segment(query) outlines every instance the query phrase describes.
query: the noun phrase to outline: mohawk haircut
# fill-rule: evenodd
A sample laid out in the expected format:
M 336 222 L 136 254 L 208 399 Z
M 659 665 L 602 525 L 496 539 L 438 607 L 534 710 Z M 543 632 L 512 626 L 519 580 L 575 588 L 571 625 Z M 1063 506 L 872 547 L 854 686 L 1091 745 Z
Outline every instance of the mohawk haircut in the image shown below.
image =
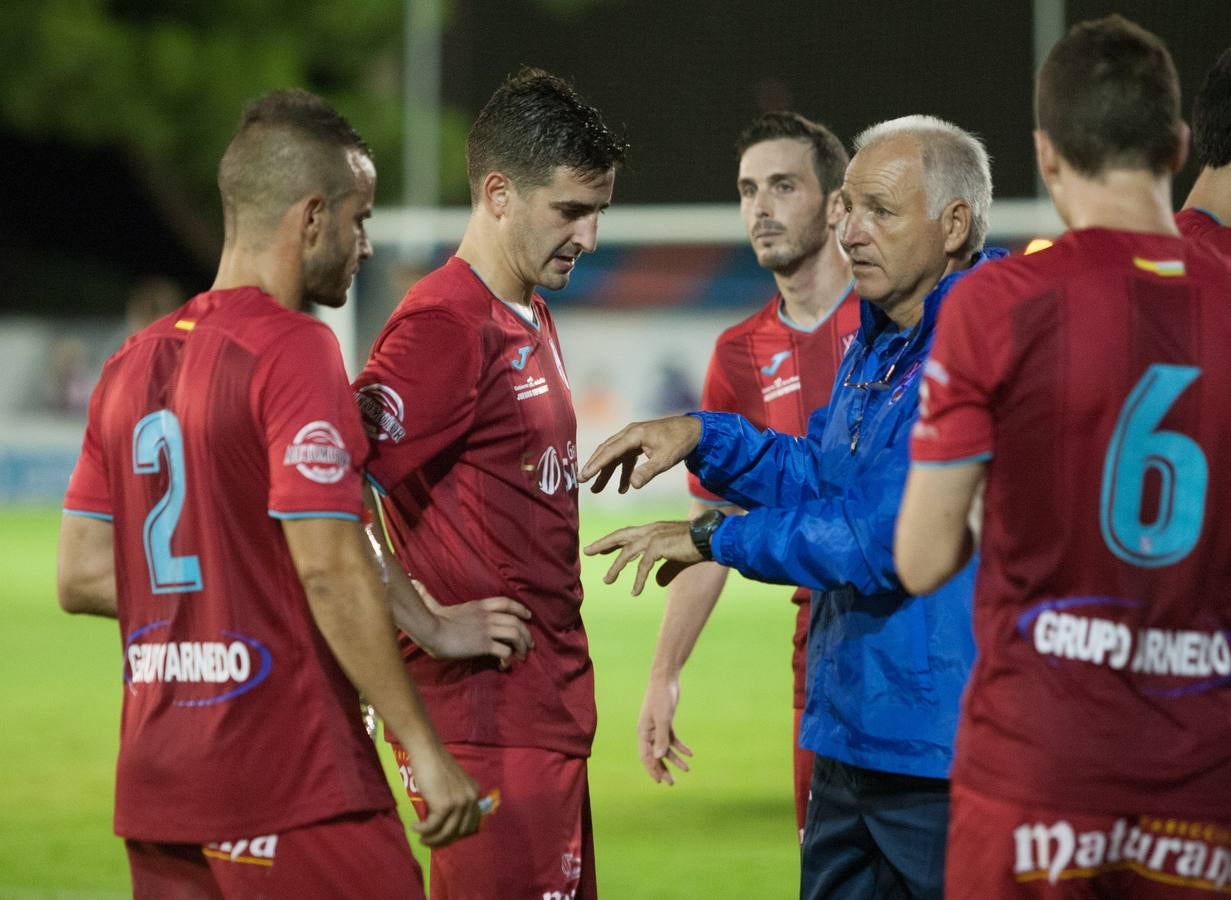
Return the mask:
M 246 105 L 238 128 L 219 165 L 218 180 L 228 233 L 234 228 L 241 217 L 259 226 L 269 225 L 304 196 L 319 192 L 331 205 L 355 188 L 353 175 L 345 157 L 348 150 L 356 150 L 371 160 L 371 149 L 343 116 L 320 98 L 302 89 L 273 91 Z
M 824 125 L 810 120 L 794 111 L 774 111 L 763 114 L 739 134 L 735 146 L 737 157 L 741 157 L 751 146 L 765 141 L 781 139 L 793 139 L 809 143 L 813 151 L 813 166 L 823 194 L 828 194 L 841 186 L 849 158 L 841 141 Z
M 1062 157 L 1085 177 L 1096 177 L 1113 168 L 1147 169 L 1159 175 L 1167 170 L 1179 149 L 1180 96 L 1178 79 L 1172 58 L 1159 38 L 1118 14 L 1077 24 L 1051 50 L 1038 75 L 1035 98 L 1036 125 L 1050 137 Z
M 1219 168 L 1231 164 L 1231 48 L 1227 48 L 1207 74 L 1194 102 L 1192 117 L 1193 121 L 1193 143 L 1199 162 L 1204 166 Z
M 598 177 L 624 162 L 628 145 L 607 128 L 597 110 L 582 101 L 568 82 L 537 68 L 524 68 L 499 87 L 480 112 L 468 135 L 467 148 L 468 175 L 472 204 L 478 202 L 483 178 L 492 171 L 499 171 L 506 175 L 520 188 L 530 189 L 548 184 L 556 167 L 563 166 L 587 180 Z

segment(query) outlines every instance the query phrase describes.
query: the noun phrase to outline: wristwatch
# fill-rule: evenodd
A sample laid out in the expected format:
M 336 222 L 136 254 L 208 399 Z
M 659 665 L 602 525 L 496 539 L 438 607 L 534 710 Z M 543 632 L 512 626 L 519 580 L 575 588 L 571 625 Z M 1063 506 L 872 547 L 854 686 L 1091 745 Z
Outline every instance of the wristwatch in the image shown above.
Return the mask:
M 689 532 L 692 542 L 704 561 L 709 561 L 713 559 L 711 544 L 712 537 L 714 533 L 726 517 L 725 513 L 718 509 L 708 509 L 691 521 Z

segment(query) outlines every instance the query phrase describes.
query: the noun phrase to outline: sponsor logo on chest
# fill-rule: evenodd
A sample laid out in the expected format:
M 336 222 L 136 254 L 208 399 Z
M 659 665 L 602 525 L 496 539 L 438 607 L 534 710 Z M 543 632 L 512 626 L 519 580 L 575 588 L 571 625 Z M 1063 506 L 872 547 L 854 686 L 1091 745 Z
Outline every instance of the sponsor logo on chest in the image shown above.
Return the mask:
M 521 467 L 523 471 L 535 474 L 539 491 L 549 496 L 553 496 L 562 489 L 565 493 L 578 491 L 577 468 L 577 454 L 574 442 L 569 440 L 563 453 L 559 452 L 555 446 L 549 446 L 535 458 L 533 454 L 525 454 Z

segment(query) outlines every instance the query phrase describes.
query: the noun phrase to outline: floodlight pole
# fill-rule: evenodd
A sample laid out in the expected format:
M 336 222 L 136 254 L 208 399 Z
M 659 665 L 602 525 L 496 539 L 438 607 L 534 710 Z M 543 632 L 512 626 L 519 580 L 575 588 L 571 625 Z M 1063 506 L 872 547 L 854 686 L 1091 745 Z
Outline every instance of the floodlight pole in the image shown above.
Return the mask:
M 403 204 L 407 206 L 435 207 L 439 201 L 441 78 L 442 0 L 406 0 L 405 9 L 403 84 Z

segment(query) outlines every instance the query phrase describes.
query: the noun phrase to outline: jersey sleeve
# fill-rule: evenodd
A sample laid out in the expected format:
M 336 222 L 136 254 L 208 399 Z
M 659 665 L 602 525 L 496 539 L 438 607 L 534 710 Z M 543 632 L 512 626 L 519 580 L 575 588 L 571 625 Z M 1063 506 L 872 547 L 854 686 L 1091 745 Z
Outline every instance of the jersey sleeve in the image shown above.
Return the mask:
M 1005 305 L 991 302 L 984 279 L 970 277 L 957 284 L 942 308 L 937 325 L 937 335 L 925 366 L 920 395 L 920 414 L 911 434 L 911 462 L 925 464 L 947 464 L 985 460 L 993 456 L 993 417 L 990 403 L 997 380 L 997 360 L 1004 358 L 1013 338 L 998 314 Z
M 483 359 L 480 335 L 475 327 L 456 315 L 436 307 L 410 313 L 392 322 L 378 340 L 367 363 L 354 385 L 367 433 L 372 443 L 367 468 L 369 477 L 383 493 L 388 492 L 467 433 L 474 419 Z
M 270 477 L 268 511 L 274 518 L 342 518 L 358 520 L 362 512 L 361 467 L 367 452 L 367 444 L 345 373 L 337 340 L 326 327 L 313 323 L 287 335 L 271 351 L 253 383 L 253 402 L 264 433 Z
M 700 408 L 705 411 L 718 412 L 742 412 L 738 404 L 738 399 L 723 368 L 719 345 L 715 348 L 708 367 L 702 393 Z M 688 471 L 686 475 L 689 492 L 692 497 L 704 503 L 725 505 L 728 501 L 705 488 L 696 474 Z
M 104 389 L 105 377 L 95 389 L 91 399 L 81 451 L 70 479 L 64 502 L 64 511 L 69 514 L 78 515 L 108 521 L 112 521 L 112 506 L 99 433 L 101 410 L 101 399 Z

